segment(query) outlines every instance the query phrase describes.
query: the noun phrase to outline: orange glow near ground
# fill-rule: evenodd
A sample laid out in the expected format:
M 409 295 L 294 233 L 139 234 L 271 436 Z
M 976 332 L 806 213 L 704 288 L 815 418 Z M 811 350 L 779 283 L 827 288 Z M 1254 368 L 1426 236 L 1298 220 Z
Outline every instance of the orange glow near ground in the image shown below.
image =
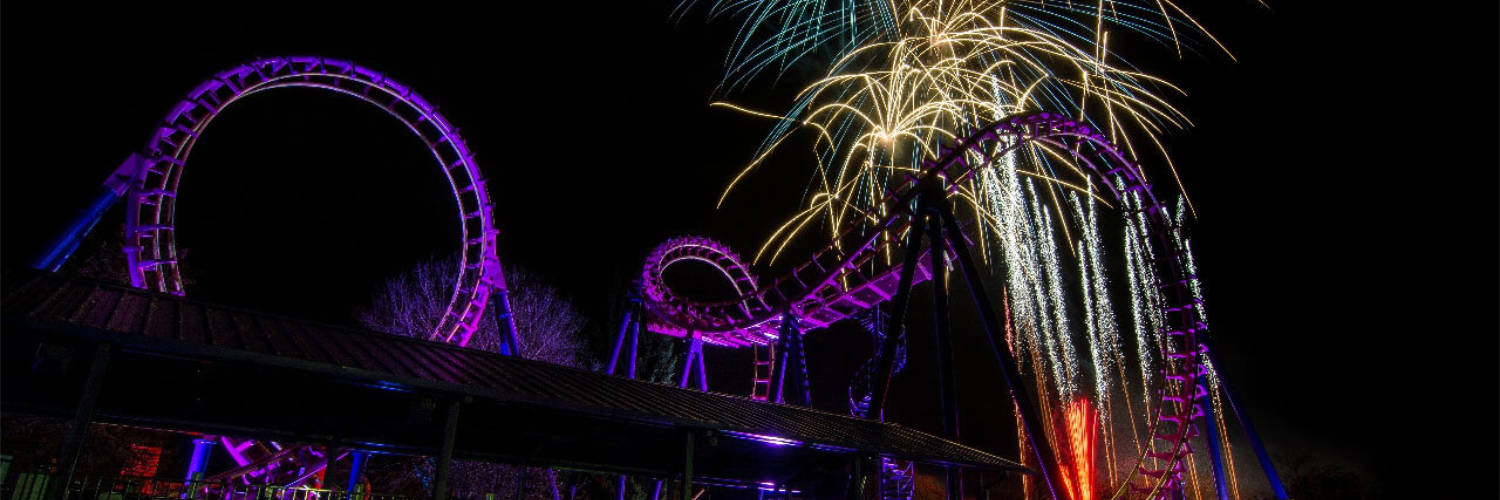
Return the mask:
M 1097 421 L 1097 415 L 1086 398 L 1078 398 L 1068 405 L 1064 412 L 1067 450 L 1059 469 L 1072 500 L 1092 500 L 1094 496 L 1094 452 L 1096 437 L 1095 429 Z

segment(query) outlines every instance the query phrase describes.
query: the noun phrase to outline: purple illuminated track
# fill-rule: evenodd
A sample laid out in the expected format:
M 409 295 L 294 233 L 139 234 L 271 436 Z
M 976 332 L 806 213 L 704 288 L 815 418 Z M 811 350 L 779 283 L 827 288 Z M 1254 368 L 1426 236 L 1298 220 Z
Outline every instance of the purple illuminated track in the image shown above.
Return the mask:
M 462 266 L 446 313 L 432 335 L 432 339 L 464 345 L 475 330 L 491 294 L 506 289 L 496 251 L 496 235 L 491 203 L 483 177 L 463 139 L 436 108 L 411 89 L 376 71 L 345 61 L 315 57 L 278 57 L 258 60 L 221 72 L 196 87 L 165 116 L 143 151 L 144 166 L 127 200 L 127 253 L 133 285 L 179 295 L 185 292 L 177 259 L 174 218 L 179 181 L 195 142 L 220 112 L 242 98 L 272 89 L 297 87 L 321 89 L 350 96 L 379 107 L 398 120 L 423 141 L 449 181 L 456 201 L 462 230 Z
M 140 165 L 126 199 L 126 252 L 133 286 L 180 295 L 185 294 L 175 243 L 174 216 L 180 178 L 196 141 L 220 112 L 244 97 L 279 88 L 314 88 L 342 94 L 375 105 L 398 120 L 423 141 L 452 187 L 461 228 L 461 263 L 454 290 L 445 312 L 429 339 L 466 345 L 475 332 L 491 297 L 495 298 L 504 331 L 515 332 L 497 250 L 493 208 L 482 174 L 464 140 L 435 107 L 410 88 L 378 72 L 346 61 L 314 57 L 277 57 L 258 60 L 220 72 L 196 87 L 166 115 L 139 156 Z M 223 447 L 239 466 L 213 478 L 252 480 L 295 486 L 311 479 L 342 453 L 309 447 L 284 447 L 274 442 L 260 442 L 221 437 Z
M 1048 113 L 1034 113 L 1008 118 L 976 132 L 940 152 L 939 159 L 925 162 L 920 172 L 895 181 L 878 207 L 870 207 L 864 212 L 891 214 L 878 223 L 848 229 L 835 241 L 789 273 L 768 283 L 756 283 L 754 276 L 726 245 L 702 238 L 680 238 L 663 243 L 648 257 L 641 275 L 648 329 L 665 335 L 698 337 L 704 342 L 733 348 L 775 342 L 782 317 L 792 316 L 807 330 L 822 328 L 890 300 L 896 292 L 900 265 L 897 259 L 876 258 L 899 243 L 911 222 L 912 202 L 923 180 L 937 176 L 950 194 L 996 160 L 1029 145 L 1072 157 L 1073 161 L 1127 211 L 1143 213 L 1151 229 L 1138 241 L 1163 258 L 1150 262 L 1164 303 L 1157 304 L 1158 313 L 1166 319 L 1162 354 L 1160 399 L 1149 419 L 1150 444 L 1138 458 L 1132 479 L 1123 483 L 1134 493 L 1156 498 L 1181 487 L 1184 457 L 1191 452 L 1189 440 L 1197 434 L 1195 420 L 1202 416 L 1200 376 L 1200 333 L 1207 330 L 1193 310 L 1199 305 L 1190 290 L 1186 250 L 1178 246 L 1178 230 L 1136 166 L 1100 133 L 1067 117 Z M 666 267 L 686 259 L 704 261 L 721 270 L 742 294 L 736 299 L 718 302 L 696 301 L 673 292 L 662 279 Z M 921 266 L 914 275 L 917 282 L 930 279 L 930 269 Z

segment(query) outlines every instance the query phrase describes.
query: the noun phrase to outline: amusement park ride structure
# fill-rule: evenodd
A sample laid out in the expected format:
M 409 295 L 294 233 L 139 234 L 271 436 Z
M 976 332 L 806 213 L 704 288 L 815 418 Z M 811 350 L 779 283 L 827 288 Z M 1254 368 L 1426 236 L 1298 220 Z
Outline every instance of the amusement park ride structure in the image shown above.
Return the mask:
M 1029 146 L 1066 154 L 1122 210 L 1144 217 L 1149 228 L 1136 243 L 1148 248 L 1160 300 L 1155 309 L 1163 320 L 1158 398 L 1148 421 L 1149 442 L 1111 498 L 1170 498 L 1182 494 L 1184 464 L 1206 416 L 1204 361 L 1209 355 L 1206 327 L 1190 285 L 1195 280 L 1181 233 L 1138 169 L 1103 133 L 1055 113 L 1034 113 L 1010 117 L 964 134 L 912 173 L 893 181 L 871 213 L 886 213 L 883 219 L 843 231 L 832 243 L 783 276 L 763 283 L 729 247 L 704 237 L 670 239 L 649 254 L 625 314 L 607 370 L 635 379 L 638 341 L 642 330 L 685 339 L 687 347 L 679 386 L 707 389 L 703 344 L 755 350 L 751 398 L 807 406 L 810 402 L 802 335 L 847 319 L 860 319 L 877 339 L 878 351 L 850 389 L 850 411 L 856 415 L 882 419 L 891 376 L 904 364 L 905 312 L 915 283 L 934 280 L 935 333 L 939 348 L 939 389 L 944 437 L 957 440 L 955 391 L 945 282 L 950 269 L 964 277 L 1018 413 L 1035 467 L 1052 498 L 1063 498 L 1067 491 L 1041 423 L 1042 416 L 1026 389 L 1006 336 L 1007 324 L 984 289 L 963 228 L 949 204 L 950 196 L 998 159 Z M 245 96 L 283 87 L 315 88 L 354 97 L 387 111 L 424 142 L 450 182 L 462 229 L 462 259 L 453 294 L 430 340 L 466 345 L 488 306 L 494 306 L 505 355 L 519 352 L 496 244 L 498 234 L 484 176 L 457 130 L 417 93 L 382 74 L 346 61 L 313 57 L 264 58 L 221 72 L 197 87 L 166 116 L 141 152 L 130 155 L 107 181 L 99 196 L 33 266 L 57 271 L 105 211 L 121 200 L 126 203 L 126 251 L 132 285 L 178 295 L 185 294 L 175 243 L 174 213 L 180 177 L 197 140 L 220 111 Z M 317 480 L 330 462 L 347 455 L 362 463 L 363 454 L 222 437 L 218 439 L 238 466 L 215 479 L 295 485 Z M 698 301 L 678 293 L 663 279 L 666 268 L 685 261 L 703 262 L 718 270 L 733 287 L 737 297 L 723 301 Z M 887 461 L 882 466 L 882 498 L 911 498 L 911 467 Z M 1286 497 L 1245 416 L 1240 415 L 1278 497 Z M 1222 481 L 1217 438 L 1209 440 L 1218 480 Z M 958 475 L 948 474 L 949 498 L 958 498 Z M 212 442 L 199 439 L 199 455 Z

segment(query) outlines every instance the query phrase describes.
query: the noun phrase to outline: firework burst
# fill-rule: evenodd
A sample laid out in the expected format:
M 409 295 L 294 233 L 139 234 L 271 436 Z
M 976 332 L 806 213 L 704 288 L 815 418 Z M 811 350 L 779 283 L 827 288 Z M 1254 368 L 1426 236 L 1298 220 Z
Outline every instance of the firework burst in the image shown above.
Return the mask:
M 1228 53 L 1201 25 L 1170 0 L 1073 2 L 1013 1 L 723 1 L 708 4 L 709 15 L 744 19 L 728 56 L 722 92 L 733 91 L 766 74 L 786 75 L 789 68 L 826 56 L 827 71 L 801 89 L 785 112 L 763 112 L 725 101 L 716 106 L 772 120 L 771 129 L 751 160 L 721 193 L 720 204 L 760 165 L 789 146 L 792 134 L 810 132 L 816 172 L 801 207 L 769 236 L 755 254 L 755 261 L 774 265 L 798 238 L 828 238 L 837 244 L 848 231 L 886 232 L 884 199 L 890 186 L 939 156 L 944 146 L 1006 116 L 1033 111 L 1062 111 L 1104 133 L 1135 161 L 1165 165 L 1180 191 L 1182 186 L 1161 137 L 1192 124 L 1171 102 L 1183 93 L 1169 82 L 1135 68 L 1111 48 L 1112 38 L 1142 37 L 1174 47 L 1179 55 L 1204 39 Z M 1088 457 L 1099 457 L 1104 466 L 1073 464 L 1076 482 L 1091 481 L 1095 470 L 1118 487 L 1117 474 L 1133 467 L 1124 457 L 1142 457 L 1161 380 L 1154 376 L 1163 364 L 1159 289 L 1151 265 L 1158 257 L 1144 244 L 1148 223 L 1140 199 L 1129 196 L 1115 207 L 1099 195 L 1101 186 L 1067 153 L 1038 141 L 994 159 L 976 151 L 968 164 L 990 165 L 952 191 L 951 198 L 986 261 L 1003 277 L 1009 331 L 1047 407 L 1068 408 L 1077 415 L 1051 428 L 1067 428 L 1069 436 L 1048 431 L 1063 447 L 1089 426 Z M 1184 191 L 1174 215 L 1178 227 L 1193 208 Z M 1113 307 L 1128 303 L 1129 334 L 1123 334 Z M 1124 214 L 1119 221 L 1101 225 L 1101 208 Z M 1111 282 L 1125 284 L 1127 296 L 1112 298 Z M 1095 455 L 1092 431 L 1097 426 L 1101 445 Z M 904 234 L 878 234 L 883 240 L 900 241 Z M 1171 243 L 1185 250 L 1190 244 L 1181 238 Z M 1201 291 L 1195 279 L 1190 285 L 1195 299 Z M 688 1 L 678 11 L 685 12 L 699 3 Z

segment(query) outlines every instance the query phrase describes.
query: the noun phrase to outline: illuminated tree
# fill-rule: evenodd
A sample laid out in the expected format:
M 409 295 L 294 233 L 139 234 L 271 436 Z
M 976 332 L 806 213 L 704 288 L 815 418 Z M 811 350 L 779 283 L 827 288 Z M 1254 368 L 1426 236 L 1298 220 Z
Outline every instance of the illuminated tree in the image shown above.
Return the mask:
M 594 362 L 586 355 L 585 343 L 580 333 L 585 321 L 570 302 L 558 295 L 555 289 L 535 275 L 523 269 L 509 266 L 505 271 L 522 357 L 573 367 L 591 368 Z M 405 273 L 388 279 L 374 294 L 371 306 L 359 312 L 356 317 L 364 326 L 379 331 L 425 339 L 436 325 L 452 294 L 453 279 L 457 274 L 458 258 L 452 257 L 425 261 Z M 487 312 L 467 347 L 498 353 L 500 344 L 499 332 L 493 314 Z
M 593 368 L 596 363 L 588 356 L 581 333 L 585 320 L 569 301 L 561 297 L 554 288 L 530 272 L 510 266 L 505 272 L 522 357 L 578 368 Z M 358 312 L 357 319 L 366 327 L 383 332 L 426 339 L 446 309 L 459 263 L 457 255 L 425 261 L 405 273 L 389 278 L 375 292 L 369 307 Z M 517 487 L 518 474 L 525 473 L 525 498 L 551 498 L 551 484 L 548 470 L 475 462 L 456 461 L 451 469 L 450 494 L 457 498 L 479 498 L 490 492 L 510 496 Z M 435 476 L 435 462 L 430 457 L 400 460 L 369 469 L 377 491 L 395 492 L 413 489 L 430 490 Z M 494 314 L 487 313 L 466 347 L 498 353 L 502 344 Z

